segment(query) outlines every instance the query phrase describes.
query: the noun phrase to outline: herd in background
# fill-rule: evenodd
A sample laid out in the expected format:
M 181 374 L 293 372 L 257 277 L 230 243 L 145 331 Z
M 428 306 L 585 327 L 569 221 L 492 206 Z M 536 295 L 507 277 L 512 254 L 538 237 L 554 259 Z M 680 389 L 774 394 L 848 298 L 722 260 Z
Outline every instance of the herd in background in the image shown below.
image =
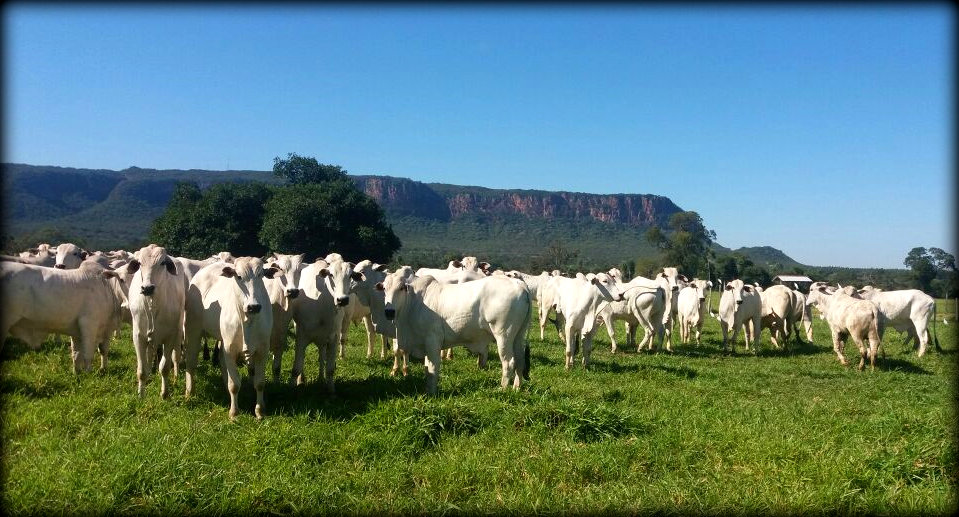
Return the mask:
M 236 257 L 225 251 L 202 260 L 170 256 L 163 247 L 152 244 L 132 253 L 121 250 L 91 253 L 67 242 L 56 247 L 44 244 L 15 256 L 0 256 L 3 302 L 2 339 L 17 337 L 36 349 L 51 334 L 69 335 L 74 372 L 90 370 L 95 350 L 105 370 L 111 337 L 118 334 L 121 322 L 129 322 L 137 361 L 137 394 L 143 396 L 154 369 L 160 370 L 162 398 L 168 398 L 171 370 L 175 380 L 184 368 L 186 397 L 192 395 L 201 345 L 207 358 L 205 339 L 216 340 L 221 372 L 230 396 L 230 419 L 238 415 L 239 367 L 247 365 L 256 393 L 255 417 L 263 418 L 267 361 L 272 357 L 272 378 L 278 382 L 291 323 L 294 330 L 294 359 L 289 381 L 302 386 L 307 345 L 316 344 L 320 377 L 329 393 L 335 393 L 334 377 L 337 358 L 344 358 L 349 325 L 362 322 L 367 332 L 367 357 L 373 357 L 377 334 L 381 339 L 380 358 L 393 354 L 391 375 L 408 373 L 409 358 L 424 360 L 428 393 L 436 393 L 442 359 L 451 359 L 452 346 L 461 345 L 477 355 L 479 367 L 485 367 L 490 343 L 495 343 L 502 367 L 501 386 L 518 388 L 529 378 L 530 352 L 526 338 L 534 303 L 538 306 L 540 339 L 551 321 L 565 346 L 565 366 L 569 370 L 581 348 L 583 368 L 589 365 L 593 337 L 599 323 L 606 326 L 613 354 L 619 350 L 614 331 L 615 321 L 625 321 L 628 346 L 634 345 L 639 327 L 645 332 L 636 350 L 673 349 L 673 327 L 679 322 L 679 341 L 699 345 L 703 323 L 709 316 L 720 320 L 724 351 L 733 351 L 741 327 L 747 350 L 759 351 L 761 329 L 769 329 L 773 346 L 787 348 L 791 336 L 800 341 L 799 325 L 803 325 L 806 339 L 812 342 L 812 306 L 816 306 L 831 329 L 834 350 L 843 366 L 845 341 L 850 336 L 860 349 L 860 370 L 868 359 L 873 369 L 884 329 L 891 326 L 916 341 L 921 357 L 930 342 L 928 323 L 935 320 L 935 300 L 918 290 L 885 291 L 867 286 L 859 290 L 813 282 L 808 295 L 780 284 L 764 288 L 735 279 L 723 284 L 718 313 L 712 314 L 708 298 L 714 285 L 710 280 L 688 279 L 674 267 L 665 267 L 652 279 L 639 276 L 626 281 L 618 269 L 566 277 L 555 271 L 536 274 L 497 270 L 471 256 L 448 262 L 446 269 L 400 267 L 394 271 L 367 259 L 352 264 L 336 253 L 306 264 L 304 254 L 272 254 L 266 258 Z

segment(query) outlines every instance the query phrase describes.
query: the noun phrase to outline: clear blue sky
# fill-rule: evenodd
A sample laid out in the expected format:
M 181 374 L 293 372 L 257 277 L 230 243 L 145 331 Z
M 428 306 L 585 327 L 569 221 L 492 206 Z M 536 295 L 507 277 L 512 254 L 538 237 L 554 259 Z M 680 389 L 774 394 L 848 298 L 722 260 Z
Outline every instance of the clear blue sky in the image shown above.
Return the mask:
M 294 152 L 362 174 L 385 174 L 429 182 L 600 193 L 650 193 L 668 196 L 684 209 L 698 211 L 725 247 L 771 245 L 806 264 L 899 268 L 909 248 L 937 246 L 954 253 L 953 10 L 944 6 L 601 6 L 477 6 L 444 8 L 421 6 L 130 6 L 5 5 L 4 10 L 4 162 L 114 169 L 129 167 L 270 170 L 273 158 Z

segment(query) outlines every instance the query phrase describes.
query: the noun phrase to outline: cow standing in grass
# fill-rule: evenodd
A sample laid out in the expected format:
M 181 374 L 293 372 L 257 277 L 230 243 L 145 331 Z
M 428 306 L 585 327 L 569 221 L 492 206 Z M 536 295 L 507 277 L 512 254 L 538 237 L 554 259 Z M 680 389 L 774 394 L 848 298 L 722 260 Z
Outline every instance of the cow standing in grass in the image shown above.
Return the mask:
M 131 316 L 132 338 L 137 358 L 137 394 L 142 398 L 146 385 L 149 381 L 156 353 L 162 346 L 162 356 L 159 366 L 162 381 L 161 398 L 169 398 L 168 377 L 171 368 L 176 368 L 181 356 L 181 347 L 183 340 L 185 294 L 187 286 L 185 273 L 175 260 L 167 254 L 165 248 L 152 244 L 140 249 L 125 266 L 126 274 L 131 275 L 129 287 L 129 305 Z
M 476 353 L 484 352 L 490 341 L 496 342 L 502 366 L 501 386 L 519 388 L 528 370 L 526 333 L 531 316 L 532 304 L 530 295 L 520 280 L 495 276 L 461 284 L 444 284 L 429 276 L 421 277 L 409 282 L 400 271 L 390 275 L 376 288 L 384 291 L 386 317 L 395 321 L 397 346 L 405 352 L 424 356 L 427 373 L 427 391 L 436 394 L 440 370 L 440 350 L 462 343 Z
M 274 268 L 264 268 L 260 258 L 240 257 L 233 264 L 218 262 L 204 267 L 192 279 L 187 293 L 185 326 L 186 336 L 186 397 L 192 396 L 201 337 L 205 333 L 221 341 L 224 345 L 220 354 L 221 371 L 231 399 L 229 415 L 232 421 L 238 413 L 238 394 L 241 383 L 237 363 L 244 362 L 249 366 L 256 393 L 255 416 L 261 420 L 265 408 L 263 394 L 265 380 L 266 358 L 269 350 L 273 319 L 269 296 L 263 281 L 263 277 L 272 277 L 278 270 Z
M 843 366 L 848 364 L 844 356 L 845 340 L 851 336 L 859 348 L 861 358 L 858 367 L 861 371 L 868 356 L 872 369 L 875 369 L 875 360 L 881 341 L 879 326 L 881 317 L 877 305 L 870 301 L 852 297 L 856 291 L 850 287 L 837 290 L 830 295 L 824 286 L 820 286 L 816 289 L 812 290 L 807 298 L 808 303 L 817 306 L 828 323 L 832 334 L 834 350 Z M 868 348 L 864 345 L 867 340 L 869 344 Z
M 723 337 L 723 351 L 729 351 L 731 346 L 733 353 L 735 349 L 735 343 L 740 326 L 744 329 L 746 350 L 750 349 L 750 341 L 752 341 L 754 351 L 758 353 L 762 311 L 762 302 L 759 294 L 753 286 L 745 285 L 742 280 L 737 279 L 727 282 L 720 300 L 718 316 Z M 732 330 L 732 337 L 728 335 Z

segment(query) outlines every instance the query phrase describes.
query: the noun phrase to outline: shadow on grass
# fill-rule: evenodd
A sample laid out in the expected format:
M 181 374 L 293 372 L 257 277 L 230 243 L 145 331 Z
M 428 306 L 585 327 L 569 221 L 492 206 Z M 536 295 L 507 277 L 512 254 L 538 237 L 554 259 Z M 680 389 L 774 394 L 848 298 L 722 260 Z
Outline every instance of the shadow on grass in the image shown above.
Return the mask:
M 46 399 L 67 391 L 68 387 L 65 383 L 59 382 L 45 382 L 38 384 L 24 381 L 18 378 L 9 378 L 3 380 L 0 384 L 0 394 L 4 395 L 13 394 L 20 394 L 32 399 Z
M 697 377 L 698 373 L 696 370 L 685 366 L 675 366 L 655 364 L 636 363 L 624 364 L 617 362 L 594 361 L 590 363 L 589 369 L 597 372 L 612 373 L 635 373 L 643 371 L 652 371 L 656 370 L 680 377 L 691 379 Z

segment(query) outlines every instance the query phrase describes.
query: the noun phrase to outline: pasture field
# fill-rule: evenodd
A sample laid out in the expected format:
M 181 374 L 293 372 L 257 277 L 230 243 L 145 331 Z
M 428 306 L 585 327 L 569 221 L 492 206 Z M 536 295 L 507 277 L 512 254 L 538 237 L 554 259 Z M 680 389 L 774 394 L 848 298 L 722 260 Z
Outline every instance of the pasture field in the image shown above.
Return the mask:
M 358 326 L 352 328 L 347 359 L 338 361 L 336 398 L 326 395 L 317 381 L 316 348 L 309 347 L 306 364 L 311 383 L 299 388 L 268 382 L 265 420 L 253 418 L 254 393 L 245 369 L 238 421 L 228 422 L 228 395 L 217 368 L 203 362 L 195 397 L 184 400 L 182 375 L 168 400 L 161 400 L 156 376 L 143 400 L 136 398 L 135 359 L 128 327 L 112 347 L 106 373 L 72 375 L 67 346 L 46 342 L 38 352 L 12 341 L 2 351 L 2 506 L 10 513 L 84 513 L 223 514 L 236 512 L 369 514 L 444 513 L 796 513 L 947 514 L 956 508 L 957 457 L 956 434 L 956 326 L 952 300 L 940 304 L 938 331 L 943 350 L 918 358 L 893 329 L 884 338 L 885 357 L 874 372 L 842 367 L 833 354 L 826 324 L 815 318 L 815 344 L 794 345 L 789 354 L 773 348 L 766 331 L 758 357 L 743 351 L 741 337 L 734 356 L 723 356 L 718 321 L 707 320 L 703 346 L 674 345 L 675 353 L 636 353 L 634 348 L 611 356 L 604 328 L 598 329 L 590 370 L 563 371 L 563 347 L 552 328 L 543 342 L 531 327 L 532 379 L 520 392 L 499 390 L 499 363 L 494 351 L 486 371 L 461 347 L 443 364 L 439 397 L 425 397 L 424 366 L 415 363 L 408 378 L 390 378 L 387 359 L 365 359 L 365 334 Z M 859 351 L 850 341 L 845 354 L 855 365 Z M 293 351 L 287 351 L 283 373 L 289 375 Z

